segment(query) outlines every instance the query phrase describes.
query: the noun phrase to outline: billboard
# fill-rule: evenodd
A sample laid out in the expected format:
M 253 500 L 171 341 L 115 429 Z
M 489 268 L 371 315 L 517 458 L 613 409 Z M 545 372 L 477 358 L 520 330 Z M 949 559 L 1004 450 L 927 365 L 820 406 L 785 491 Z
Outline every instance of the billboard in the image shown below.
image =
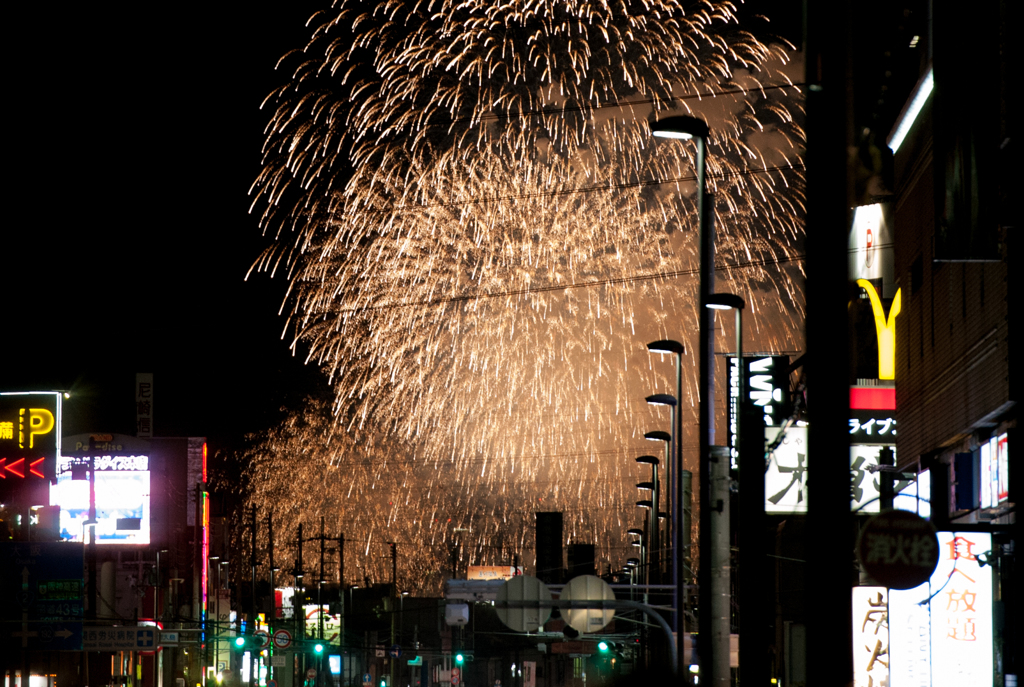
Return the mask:
M 798 425 L 787 428 L 769 427 L 764 428 L 768 462 L 765 473 L 765 511 L 769 513 L 807 513 L 807 465 L 807 427 Z M 875 513 L 879 511 L 880 484 L 879 455 L 883 449 L 889 448 L 895 451 L 895 447 L 875 444 L 851 445 L 849 454 L 851 489 L 850 496 L 851 510 L 862 513 Z M 897 477 L 894 481 L 894 507 L 920 513 L 922 506 L 927 509 L 927 486 L 917 485 L 912 481 Z
M 0 503 L 14 503 L 30 506 L 46 505 L 48 501 L 48 490 L 54 474 L 56 459 L 61 447 L 61 404 L 63 395 L 59 392 L 0 393 Z
M 887 606 L 887 588 L 878 586 L 860 586 L 852 588 L 852 629 L 854 664 L 854 687 L 870 687 L 889 684 L 889 618 Z
M 467 580 L 508 580 L 515 576 L 522 575 L 523 573 L 522 567 L 510 566 L 477 566 L 469 565 L 467 571 Z
M 729 401 L 727 408 L 729 433 L 730 461 L 732 469 L 738 468 L 738 449 L 740 441 L 737 432 L 737 420 L 741 406 L 739 395 L 740 367 L 743 371 L 744 397 L 742 404 L 744 423 L 756 417 L 760 426 L 763 421 L 763 427 L 779 427 L 789 417 L 789 356 L 761 356 L 743 357 L 742 367 L 735 356 L 728 358 Z M 760 427 L 744 427 L 744 435 L 750 437 L 746 431 L 756 432 L 758 437 L 762 434 Z
M 96 538 L 97 544 L 150 544 L 150 480 L 149 457 L 144 455 L 128 455 L 120 456 L 102 455 L 91 458 L 95 462 Z M 65 541 L 86 542 L 85 523 L 89 516 L 90 502 L 89 458 L 60 456 L 57 463 L 57 484 L 51 489 L 50 504 L 60 506 L 60 536 Z
M 939 562 L 929 581 L 911 590 L 889 590 L 890 644 L 890 686 L 895 687 L 960 687 L 964 685 L 975 687 L 992 687 L 994 670 L 993 647 L 993 568 L 978 561 L 992 548 L 991 534 L 978 532 L 938 532 L 940 552 Z

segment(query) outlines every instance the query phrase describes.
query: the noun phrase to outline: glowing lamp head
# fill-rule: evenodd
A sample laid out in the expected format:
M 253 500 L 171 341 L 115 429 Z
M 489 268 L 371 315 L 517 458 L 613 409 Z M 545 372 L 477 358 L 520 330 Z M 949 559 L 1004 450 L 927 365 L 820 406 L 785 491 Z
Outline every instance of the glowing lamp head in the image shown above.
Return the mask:
M 652 135 L 659 138 L 686 140 L 697 138 L 706 139 L 709 134 L 708 125 L 703 121 L 695 117 L 683 115 L 667 117 L 650 123 Z
M 602 653 L 607 653 L 610 648 L 609 644 L 605 641 L 600 641 L 597 646 L 598 646 L 598 650 Z
M 235 646 L 240 648 L 245 646 L 245 638 L 243 637 L 237 637 L 234 641 Z
M 732 309 L 741 310 L 745 308 L 745 301 L 739 296 L 729 293 L 717 293 L 709 296 L 705 306 L 710 309 L 723 310 L 728 310 Z
M 314 648 L 314 652 L 318 655 L 322 654 L 324 649 L 324 645 L 321 643 L 316 643 L 313 648 Z
M 456 663 L 460 665 L 464 663 L 465 658 L 463 654 L 461 653 L 457 653 L 455 657 L 456 661 Z

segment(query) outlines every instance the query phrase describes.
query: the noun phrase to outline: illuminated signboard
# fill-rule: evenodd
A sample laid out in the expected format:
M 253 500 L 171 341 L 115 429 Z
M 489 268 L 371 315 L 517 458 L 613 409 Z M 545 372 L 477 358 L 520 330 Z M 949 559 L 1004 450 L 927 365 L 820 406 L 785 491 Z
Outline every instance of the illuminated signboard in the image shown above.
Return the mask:
M 878 356 L 878 379 L 892 380 L 895 374 L 895 321 L 901 309 L 901 291 L 895 286 L 891 207 L 887 204 L 874 204 L 855 208 L 848 238 L 848 278 L 863 289 L 862 297 L 869 300 L 877 340 Z M 882 300 L 891 301 L 887 315 Z
M 892 231 L 891 207 L 887 204 L 864 205 L 854 208 L 852 225 L 848 237 L 848 274 L 851 281 L 863 279 L 872 283 L 883 298 L 892 298 L 895 293 L 894 246 Z
M 33 392 L 29 393 L 0 393 L 0 502 L 28 505 L 43 505 L 48 503 L 48 489 L 54 474 L 56 457 L 60 449 L 61 406 L 62 394 L 57 392 Z
M 765 428 L 766 441 L 770 447 L 768 464 L 765 474 L 765 511 L 771 513 L 803 513 L 807 511 L 807 426 L 789 427 L 780 437 L 782 430 L 778 428 Z
M 474 566 L 470 565 L 467 571 L 467 580 L 508 580 L 515 576 L 524 574 L 521 567 L 507 566 Z
M 889 623 L 887 603 L 887 591 L 886 587 L 868 586 L 852 587 L 853 652 L 854 660 L 854 687 L 871 687 L 889 684 Z
M 1005 433 L 982 444 L 979 449 L 981 473 L 980 488 L 980 504 L 982 508 L 993 508 L 1008 500 L 1008 435 Z
M 148 456 L 142 455 L 112 456 L 95 456 L 95 492 L 97 523 L 96 528 L 97 544 L 150 544 L 150 473 Z M 85 522 L 89 516 L 89 458 L 60 456 L 57 467 L 57 484 L 51 489 L 50 504 L 60 506 L 60 532 L 62 540 L 78 542 L 86 541 Z
M 863 288 L 869 297 L 875 324 L 879 359 L 878 379 L 891 380 L 895 378 L 895 332 L 896 318 L 901 311 L 901 290 L 897 290 L 890 306 L 888 316 L 886 316 L 881 300 L 874 286 L 866 280 L 858 279 L 857 284 Z
M 993 687 L 993 598 L 992 567 L 979 564 L 978 556 L 991 551 L 991 534 L 976 532 L 939 532 L 940 557 L 938 565 L 928 583 L 907 591 L 889 590 L 890 634 L 890 684 L 896 687 L 903 685 L 941 687 Z
M 781 428 L 765 428 L 765 438 L 768 449 L 769 459 L 765 475 L 765 511 L 769 513 L 807 513 L 807 426 L 792 426 L 780 437 Z M 879 512 L 880 472 L 876 469 L 879 464 L 879 452 L 887 446 L 877 445 L 854 445 L 850 447 L 851 510 L 863 513 Z M 894 499 L 894 507 L 917 512 L 919 508 L 916 490 L 907 491 L 914 483 L 897 478 L 894 482 L 894 494 L 901 494 Z
M 305 632 L 307 637 L 319 637 L 321 617 L 323 624 L 323 638 L 326 643 L 340 645 L 341 621 L 341 616 L 329 614 L 328 606 L 306 605 L 303 607 L 305 618 Z
M 789 398 L 789 356 L 755 356 L 743 358 L 745 401 L 744 417 L 756 417 L 763 422 L 763 427 L 778 427 L 787 419 Z M 739 407 L 739 366 L 736 357 L 728 357 L 729 381 L 729 397 L 728 412 L 729 442 L 732 469 L 738 468 L 738 453 L 737 418 Z M 756 428 L 759 437 L 762 430 Z

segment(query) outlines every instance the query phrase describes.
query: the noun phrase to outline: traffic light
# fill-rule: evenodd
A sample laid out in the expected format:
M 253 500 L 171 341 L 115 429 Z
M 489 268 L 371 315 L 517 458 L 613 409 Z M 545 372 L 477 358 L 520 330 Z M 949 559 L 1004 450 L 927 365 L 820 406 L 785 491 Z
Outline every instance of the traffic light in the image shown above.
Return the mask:
M 319 642 L 318 642 L 313 645 L 313 651 L 315 655 L 320 656 L 323 654 L 324 648 L 324 644 Z
M 608 642 L 602 640 L 598 643 L 597 647 L 600 653 L 604 654 L 609 652 L 610 648 L 611 648 Z
M 474 656 L 473 652 L 469 651 L 462 651 L 456 653 L 454 657 L 457 666 L 462 666 L 466 662 L 470 662 L 474 660 Z

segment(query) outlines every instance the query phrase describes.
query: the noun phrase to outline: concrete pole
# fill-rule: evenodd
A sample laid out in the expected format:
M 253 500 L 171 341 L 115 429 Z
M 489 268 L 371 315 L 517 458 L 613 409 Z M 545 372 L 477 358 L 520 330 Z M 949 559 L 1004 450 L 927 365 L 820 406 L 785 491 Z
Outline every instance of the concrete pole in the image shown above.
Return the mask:
M 731 606 L 730 583 L 731 579 L 729 467 L 730 463 L 728 446 L 710 446 L 710 512 L 702 515 L 710 520 L 711 539 L 709 550 L 702 554 L 711 556 L 710 612 L 712 687 L 729 687 L 731 683 L 731 672 L 729 659 Z

